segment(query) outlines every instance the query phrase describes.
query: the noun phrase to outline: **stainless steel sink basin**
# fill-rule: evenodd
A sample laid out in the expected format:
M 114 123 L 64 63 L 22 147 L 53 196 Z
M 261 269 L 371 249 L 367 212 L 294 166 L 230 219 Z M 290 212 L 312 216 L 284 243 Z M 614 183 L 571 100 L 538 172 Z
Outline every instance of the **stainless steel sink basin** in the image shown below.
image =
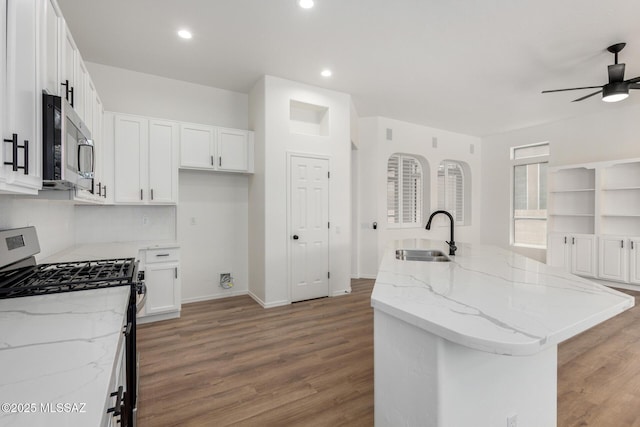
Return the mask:
M 401 260 L 417 261 L 434 262 L 450 262 L 450 260 L 443 252 L 439 250 L 423 249 L 397 249 L 396 252 L 396 259 Z

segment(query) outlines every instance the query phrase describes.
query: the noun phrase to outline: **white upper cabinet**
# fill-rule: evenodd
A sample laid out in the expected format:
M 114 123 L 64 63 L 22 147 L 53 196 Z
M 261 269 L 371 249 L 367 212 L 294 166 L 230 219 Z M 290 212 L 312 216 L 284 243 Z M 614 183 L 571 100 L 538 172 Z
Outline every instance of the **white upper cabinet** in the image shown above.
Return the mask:
M 214 127 L 210 126 L 182 123 L 180 126 L 180 167 L 187 168 L 214 169 L 216 153 L 215 150 L 216 132 Z
M 0 74 L 5 85 L 0 99 L 3 120 L 0 128 L 3 138 L 0 159 L 0 191 L 34 194 L 41 188 L 41 138 L 36 131 L 40 128 L 37 124 L 41 118 L 39 89 L 38 59 L 38 27 L 37 0 L 7 0 L 2 3 L 3 25 L 2 37 L 7 37 L 3 41 L 1 50 L 3 65 Z
M 229 172 L 253 173 L 253 132 L 250 131 L 183 123 L 180 129 L 180 167 Z
M 115 192 L 114 199 L 115 203 L 128 204 L 175 204 L 177 200 L 177 164 L 178 124 L 174 122 L 150 119 L 143 117 L 115 114 L 114 148 Z
M 177 190 L 178 186 L 177 181 L 178 178 L 177 173 L 178 167 L 177 162 L 178 128 L 178 124 L 174 122 L 156 120 L 150 119 L 149 124 L 148 174 L 149 184 L 149 201 L 153 203 L 165 203 L 169 204 L 177 202 Z
M 49 94 L 60 95 L 62 88 L 60 74 L 61 66 L 60 62 L 61 44 L 61 27 L 64 23 L 61 13 L 56 3 L 51 0 L 44 0 L 42 14 L 40 29 L 41 57 L 41 81 L 43 89 Z
M 79 52 L 71 33 L 65 23 L 61 23 L 60 28 L 60 90 L 59 95 L 67 100 L 75 109 L 75 89 L 77 82 L 77 63 L 79 59 Z
M 217 148 L 218 162 L 217 169 L 223 171 L 247 172 L 252 171 L 253 167 L 249 164 L 250 158 L 249 154 L 252 153 L 253 137 L 253 133 L 248 131 L 223 128 L 218 128 L 217 135 Z

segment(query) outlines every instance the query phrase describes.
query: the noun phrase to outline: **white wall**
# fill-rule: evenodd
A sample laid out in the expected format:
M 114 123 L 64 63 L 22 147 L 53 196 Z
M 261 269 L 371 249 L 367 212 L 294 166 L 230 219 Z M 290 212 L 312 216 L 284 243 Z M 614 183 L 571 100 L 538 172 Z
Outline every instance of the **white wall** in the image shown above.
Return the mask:
M 289 237 L 287 231 L 287 152 L 308 153 L 329 156 L 331 176 L 329 192 L 330 216 L 329 262 L 331 273 L 329 294 L 334 295 L 350 291 L 350 247 L 351 234 L 350 171 L 351 167 L 350 118 L 350 95 L 269 76 L 265 76 L 250 93 L 251 119 L 255 128 L 256 170 L 250 184 L 250 209 L 260 209 L 264 205 L 264 216 L 249 219 L 263 222 L 251 227 L 250 235 L 251 290 L 255 288 L 260 292 L 264 291 L 264 297 L 252 292 L 266 307 L 290 303 L 287 252 Z M 327 137 L 297 134 L 290 131 L 290 103 L 292 99 L 301 102 L 328 107 L 330 133 Z
M 220 272 L 232 272 L 236 279 L 236 285 L 231 293 L 247 292 L 247 203 L 248 181 L 245 176 L 230 177 L 209 172 L 194 172 L 180 171 L 179 176 L 179 206 L 150 206 L 78 207 L 75 215 L 79 218 L 77 236 L 78 241 L 111 239 L 144 240 L 178 240 L 181 245 L 182 296 L 185 301 L 213 298 L 230 293 L 217 286 Z M 248 128 L 248 95 L 88 62 L 87 66 L 106 110 L 173 120 L 244 129 Z M 90 220 L 93 216 L 110 225 L 103 231 L 93 230 L 97 225 Z M 142 216 L 149 217 L 149 226 L 142 226 Z M 196 226 L 191 226 L 185 219 L 196 218 Z
M 550 143 L 549 165 L 553 166 L 640 157 L 640 106 L 611 108 L 603 102 L 601 113 L 556 122 L 483 138 L 483 150 L 482 163 L 483 185 L 481 189 L 483 196 L 482 215 L 483 219 L 482 238 L 483 243 L 493 244 L 506 248 L 510 247 L 510 194 L 511 190 L 510 175 L 510 147 L 546 141 Z M 545 262 L 546 250 L 512 247 L 513 250 Z
M 247 129 L 248 121 L 248 95 L 241 93 L 186 82 L 94 63 L 87 62 L 87 67 L 93 81 L 107 111 L 135 114 L 167 119 L 242 129 Z
M 179 196 L 177 230 L 181 253 L 182 280 L 183 284 L 182 297 L 184 302 L 223 297 L 248 293 L 248 176 L 239 174 L 213 173 L 202 171 L 181 170 L 179 174 L 180 189 Z M 231 273 L 234 280 L 234 288 L 226 290 L 219 286 L 220 273 Z
M 36 226 L 41 252 L 36 258 L 40 260 L 49 256 L 74 244 L 75 234 L 75 210 L 73 205 L 67 201 L 51 201 L 7 195 L 0 195 L 0 229 L 16 228 L 30 226 Z
M 469 166 L 471 175 L 471 220 L 469 225 L 455 225 L 455 241 L 468 242 L 479 241 L 482 221 L 480 205 L 483 201 L 478 190 L 481 186 L 482 178 L 481 168 L 482 146 L 480 138 L 441 130 L 382 117 L 360 119 L 359 175 L 360 227 L 360 259 L 358 275 L 362 277 L 375 277 L 384 249 L 390 240 L 409 238 L 427 238 L 439 240 L 449 240 L 449 222 L 443 215 L 434 220 L 434 227 L 429 231 L 424 229 L 429 214 L 437 208 L 437 170 L 441 160 L 455 160 L 464 162 Z M 386 173 L 388 158 L 395 153 L 413 154 L 423 158 L 428 164 L 428 186 L 425 185 L 426 202 L 424 208 L 423 224 L 419 227 L 398 229 L 389 228 L 386 222 Z M 386 129 L 392 129 L 392 140 L 388 141 L 386 137 Z M 371 227 L 374 221 L 379 225 L 376 231 Z M 433 138 L 437 138 L 437 147 L 433 148 Z

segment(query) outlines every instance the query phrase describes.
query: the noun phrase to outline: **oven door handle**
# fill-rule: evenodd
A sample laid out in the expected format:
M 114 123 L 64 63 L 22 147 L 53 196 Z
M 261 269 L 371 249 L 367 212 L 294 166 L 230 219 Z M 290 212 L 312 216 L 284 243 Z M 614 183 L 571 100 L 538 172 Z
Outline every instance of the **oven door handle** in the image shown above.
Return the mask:
M 142 295 L 142 296 L 141 300 L 137 301 L 136 304 L 136 313 L 139 313 L 140 311 L 144 306 L 146 302 L 147 296 L 147 288 L 145 283 L 143 282 L 142 282 L 138 284 L 137 289 L 136 291 L 138 295 Z

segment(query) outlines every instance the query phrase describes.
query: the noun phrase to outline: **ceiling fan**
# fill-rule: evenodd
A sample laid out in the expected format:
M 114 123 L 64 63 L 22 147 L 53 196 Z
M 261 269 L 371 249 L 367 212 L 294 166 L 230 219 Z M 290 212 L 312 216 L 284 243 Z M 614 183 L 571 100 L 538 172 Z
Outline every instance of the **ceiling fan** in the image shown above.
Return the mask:
M 618 64 L 618 53 L 625 47 L 626 43 L 617 43 L 607 48 L 608 51 L 614 54 L 616 63 L 608 66 L 608 75 L 609 83 L 603 85 L 571 88 L 566 89 L 546 90 L 541 93 L 546 93 L 577 90 L 590 89 L 600 89 L 588 95 L 579 98 L 572 101 L 573 102 L 581 101 L 596 95 L 602 92 L 602 100 L 606 102 L 615 102 L 620 101 L 628 97 L 630 89 L 640 89 L 640 77 L 624 80 L 625 63 Z

